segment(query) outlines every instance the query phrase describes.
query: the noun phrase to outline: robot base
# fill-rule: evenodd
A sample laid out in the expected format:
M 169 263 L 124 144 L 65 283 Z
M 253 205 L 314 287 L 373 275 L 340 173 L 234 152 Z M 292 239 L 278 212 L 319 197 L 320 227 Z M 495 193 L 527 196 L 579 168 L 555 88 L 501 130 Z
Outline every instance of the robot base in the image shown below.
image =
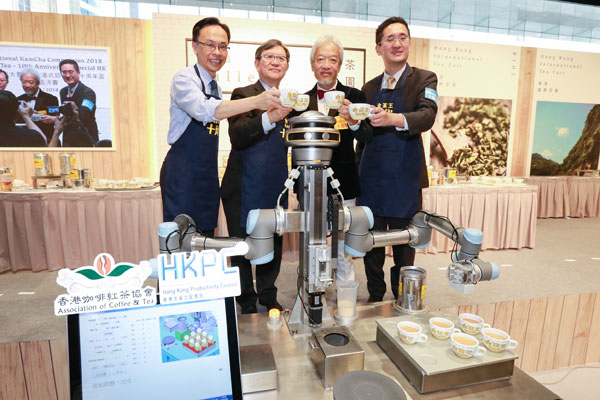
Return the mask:
M 336 323 L 332 318 L 324 296 L 321 298 L 323 307 L 322 318 L 322 323 L 318 325 L 309 325 L 308 316 L 304 311 L 304 307 L 302 299 L 298 294 L 293 308 L 291 312 L 288 310 L 285 311 L 284 319 L 292 338 L 310 336 L 315 329 L 335 327 Z

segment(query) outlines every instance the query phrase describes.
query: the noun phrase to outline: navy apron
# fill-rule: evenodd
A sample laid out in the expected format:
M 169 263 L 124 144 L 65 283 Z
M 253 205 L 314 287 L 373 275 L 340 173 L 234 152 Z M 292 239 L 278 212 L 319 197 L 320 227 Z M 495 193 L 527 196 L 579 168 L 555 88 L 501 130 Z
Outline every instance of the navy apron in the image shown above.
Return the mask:
M 202 122 L 192 119 L 183 134 L 171 147 L 166 156 L 162 166 L 160 180 L 163 204 L 163 221 L 172 221 L 178 214 L 188 214 L 194 219 L 197 229 L 201 231 L 212 231 L 216 228 L 219 208 L 218 153 L 218 144 L 219 122 L 213 121 L 204 126 Z M 208 94 L 196 65 L 194 67 L 202 85 L 202 91 L 208 99 L 219 97 Z
M 286 119 L 277 122 L 276 126 L 267 133 L 265 138 L 256 144 L 239 152 L 242 157 L 243 162 L 241 208 L 240 217 L 240 226 L 245 228 L 248 212 L 253 209 L 270 209 L 276 207 L 278 195 L 283 191 L 285 182 L 288 176 L 287 155 L 287 147 L 285 143 L 285 125 Z M 281 205 L 287 209 L 287 195 L 283 195 Z
M 358 205 L 368 206 L 375 216 L 401 218 L 412 218 L 417 211 L 420 187 L 419 180 L 419 171 L 424 155 L 420 135 L 408 135 L 398 131 L 394 126 L 374 127 L 374 138 L 366 144 L 360 164 L 359 172 L 361 189 Z M 408 65 L 395 89 L 383 89 L 374 93 L 370 104 L 381 107 L 394 113 L 404 113 L 403 98 L 404 86 L 409 69 Z

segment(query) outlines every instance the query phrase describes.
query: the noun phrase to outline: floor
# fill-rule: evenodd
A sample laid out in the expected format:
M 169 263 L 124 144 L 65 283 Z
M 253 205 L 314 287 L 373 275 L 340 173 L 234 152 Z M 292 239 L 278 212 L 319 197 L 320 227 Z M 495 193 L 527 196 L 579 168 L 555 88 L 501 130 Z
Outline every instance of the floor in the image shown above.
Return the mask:
M 598 240 L 600 236 L 600 219 L 568 219 L 541 219 L 537 221 L 536 245 L 534 249 L 483 251 L 479 258 L 497 263 L 500 267 L 501 275 L 496 281 L 478 283 L 473 294 L 465 295 L 449 287 L 445 275 L 445 268 L 450 262 L 450 254 L 417 255 L 415 264 L 427 270 L 427 306 L 438 308 L 469 304 L 483 304 L 509 300 L 554 296 L 578 293 L 600 292 L 600 248 Z M 65 290 L 56 284 L 57 271 L 35 273 L 22 271 L 0 275 L 0 343 L 5 342 L 51 339 L 65 337 L 65 317 L 54 317 L 53 312 L 53 299 Z M 600 368 L 576 368 L 539 372 L 531 375 L 540 382 L 549 383 L 548 388 L 566 399 L 600 399 Z M 292 308 L 296 297 L 296 263 L 284 262 L 278 279 L 279 301 L 284 307 Z M 354 259 L 356 279 L 359 283 L 358 302 L 365 302 L 368 296 L 362 259 Z M 331 288 L 325 293 L 329 303 L 335 302 L 335 290 Z M 387 257 L 385 270 L 387 279 L 392 261 L 391 257 Z M 383 300 L 393 299 L 390 289 Z M 563 378 L 559 383 L 552 383 Z

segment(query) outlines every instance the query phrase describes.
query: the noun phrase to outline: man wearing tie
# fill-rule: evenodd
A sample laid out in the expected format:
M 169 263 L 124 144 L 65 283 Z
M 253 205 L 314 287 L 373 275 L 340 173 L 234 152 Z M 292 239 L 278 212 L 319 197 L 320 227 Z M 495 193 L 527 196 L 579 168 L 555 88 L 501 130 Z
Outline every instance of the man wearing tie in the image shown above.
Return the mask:
M 229 234 L 238 237 L 245 237 L 248 212 L 253 209 L 269 209 L 277 206 L 277 199 L 284 187 L 284 183 L 288 175 L 287 152 L 284 135 L 285 129 L 285 118 L 292 110 L 287 107 L 277 107 L 264 111 L 257 109 L 229 118 L 229 135 L 232 147 L 222 184 L 221 193 Z M 231 261 L 232 265 L 238 266 L 240 271 L 241 294 L 237 299 L 243 314 L 257 312 L 257 301 L 269 309 L 274 308 L 283 309 L 277 300 L 277 288 L 275 284 L 280 268 L 282 253 L 282 237 L 276 234 L 272 260 L 256 267 L 256 292 L 254 288 L 251 262 L 242 257 L 233 257 Z M 278 88 L 289 67 L 289 51 L 279 40 L 270 39 L 257 48 L 255 55 L 255 66 L 260 79 L 252 85 L 234 89 L 231 99 L 242 99 L 260 94 L 271 88 Z M 287 195 L 280 205 L 287 208 Z
M 96 107 L 97 109 L 96 96 L 94 91 L 80 81 L 80 71 L 76 60 L 66 59 L 59 62 L 59 69 L 62 77 L 67 86 L 60 90 L 60 96 L 61 104 L 68 102 L 73 102 L 77 105 L 79 112 L 79 119 L 85 126 L 89 134 L 96 143 L 98 140 L 98 129 L 95 117 Z
M 58 98 L 50 93 L 45 92 L 40 89 L 40 78 L 39 74 L 35 69 L 27 68 L 21 71 L 19 75 L 22 85 L 22 87 L 25 93 L 17 98 L 19 100 L 25 101 L 34 112 L 42 115 L 42 120 L 34 123 L 42 130 L 49 143 L 52 138 L 53 132 L 53 125 L 54 119 L 50 118 L 45 118 L 47 115 L 47 106 L 58 106 Z
M 374 214 L 374 230 L 404 229 L 422 205 L 421 189 L 428 186 L 427 172 L 421 133 L 430 129 L 434 123 L 437 110 L 437 76 L 432 72 L 407 65 L 410 47 L 410 32 L 405 19 L 392 16 L 380 24 L 376 30 L 376 53 L 382 57 L 385 68 L 383 73 L 365 84 L 362 90 L 372 107 L 369 119 L 360 123 L 373 131 L 373 139 L 365 145 L 359 169 L 361 192 L 358 204 L 368 206 Z M 385 248 L 376 248 L 365 255 L 364 260 L 370 301 L 381 301 L 386 291 L 383 268 L 385 257 Z M 415 250 L 407 245 L 393 246 L 394 265 L 390 272 L 393 295 L 397 297 L 400 267 L 414 265 Z
M 343 91 L 348 102 L 359 103 L 365 103 L 364 93 L 355 88 L 346 86 L 339 82 L 337 77 L 343 63 L 343 47 L 340 41 L 332 36 L 323 36 L 313 44 L 310 55 L 311 67 L 317 82 L 313 88 L 306 93 L 310 96 L 308 109 L 317 111 L 335 118 L 336 122 L 335 128 L 340 131 L 340 145 L 334 148 L 330 166 L 334 172 L 334 177 L 340 181 L 340 189 L 344 198 L 344 205 L 349 206 L 354 206 L 360 193 L 360 188 L 354 150 L 354 139 L 361 140 L 366 140 L 364 129 L 351 130 L 348 126 L 349 115 L 347 105 L 337 110 L 333 109 L 328 109 L 323 95 L 329 91 Z M 344 254 L 343 236 L 339 238 L 336 275 L 337 279 L 346 280 L 355 280 L 354 267 L 351 256 Z
M 216 227 L 219 207 L 219 189 L 217 156 L 218 148 L 219 120 L 255 109 L 266 110 L 280 105 L 278 89 L 273 89 L 245 99 L 228 101 L 222 100 L 222 93 L 215 80 L 216 74 L 223 66 L 227 59 L 230 37 L 229 27 L 213 17 L 208 17 L 199 21 L 194 25 L 192 33 L 193 42 L 192 47 L 197 57 L 197 63 L 181 70 L 174 76 L 171 87 L 170 122 L 167 140 L 171 146 L 161 168 L 160 179 L 164 221 L 172 221 L 178 214 L 187 214 L 193 218 L 197 229 L 206 235 L 213 236 Z

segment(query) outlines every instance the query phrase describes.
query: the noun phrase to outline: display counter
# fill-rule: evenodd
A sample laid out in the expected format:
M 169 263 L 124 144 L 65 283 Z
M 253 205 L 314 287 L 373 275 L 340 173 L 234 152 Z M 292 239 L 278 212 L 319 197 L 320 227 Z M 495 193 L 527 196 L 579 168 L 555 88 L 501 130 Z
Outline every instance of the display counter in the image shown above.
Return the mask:
M 393 377 L 412 399 L 496 399 L 500 400 L 511 399 L 556 399 L 560 398 L 515 366 L 513 377 L 507 379 L 421 395 L 411 385 L 399 369 L 376 342 L 376 319 L 395 316 L 392 301 L 357 307 L 360 318 L 356 324 L 349 329 L 365 352 L 364 370 L 375 371 Z M 324 389 L 319 376 L 309 354 L 308 337 L 292 338 L 284 324 L 279 330 L 274 331 L 266 329 L 268 318 L 267 314 L 238 315 L 240 346 L 269 343 L 272 348 L 278 373 L 278 389 L 244 395 L 245 400 L 259 399 L 263 400 L 278 399 L 333 399 L 333 391 Z
M 591 217 L 600 217 L 600 177 L 583 177 L 567 176 L 547 177 L 536 176 L 534 177 L 524 178 L 526 183 L 538 186 L 538 218 Z
M 64 267 L 74 268 L 91 264 L 95 256 L 103 251 L 113 255 L 115 260 L 134 262 L 155 257 L 158 253 L 157 225 L 162 221 L 162 206 L 160 188 L 148 190 L 100 191 L 48 190 L 35 190 L 0 193 L 0 273 L 11 270 L 57 270 Z

